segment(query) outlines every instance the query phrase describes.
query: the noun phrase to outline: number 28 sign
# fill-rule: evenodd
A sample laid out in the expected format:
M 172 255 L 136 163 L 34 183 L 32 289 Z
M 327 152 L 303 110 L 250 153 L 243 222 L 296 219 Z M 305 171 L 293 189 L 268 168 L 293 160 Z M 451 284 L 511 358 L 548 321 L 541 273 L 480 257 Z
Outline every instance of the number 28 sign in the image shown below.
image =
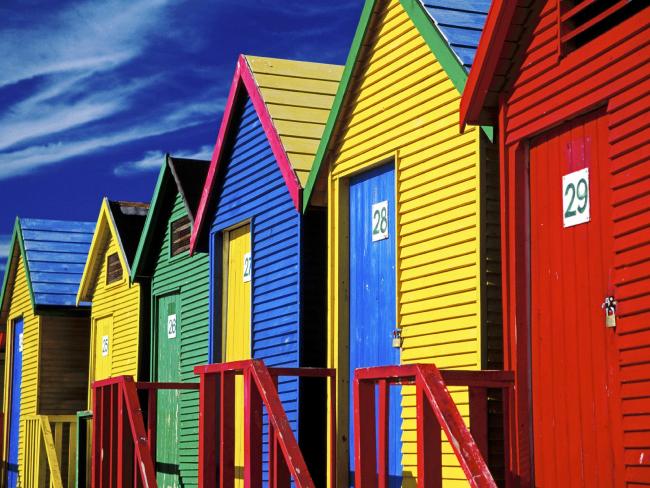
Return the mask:
M 387 239 L 389 238 L 388 229 L 389 225 L 388 216 L 388 201 L 382 201 L 372 205 L 371 209 L 372 219 L 372 242 Z
M 563 224 L 564 228 L 570 227 L 590 221 L 590 199 L 589 176 L 589 168 L 584 169 L 562 176 L 563 208 Z

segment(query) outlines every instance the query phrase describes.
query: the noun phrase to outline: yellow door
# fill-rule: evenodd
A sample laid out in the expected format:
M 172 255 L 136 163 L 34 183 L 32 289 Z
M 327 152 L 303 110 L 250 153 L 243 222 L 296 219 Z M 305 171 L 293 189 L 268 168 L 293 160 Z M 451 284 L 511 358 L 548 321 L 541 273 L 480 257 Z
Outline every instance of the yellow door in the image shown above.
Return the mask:
M 112 329 L 113 321 L 112 316 L 95 319 L 95 333 L 94 356 L 94 380 L 99 380 L 111 377 L 112 351 Z
M 224 362 L 249 359 L 251 355 L 251 285 L 252 271 L 250 233 L 250 228 L 248 224 L 227 232 L 224 241 L 224 251 L 226 258 L 226 269 L 224 275 L 225 311 L 224 315 L 223 338 Z M 243 380 L 241 376 L 236 379 L 235 414 L 235 461 L 236 487 L 243 487 L 243 466 L 244 462 L 243 427 L 244 421 Z

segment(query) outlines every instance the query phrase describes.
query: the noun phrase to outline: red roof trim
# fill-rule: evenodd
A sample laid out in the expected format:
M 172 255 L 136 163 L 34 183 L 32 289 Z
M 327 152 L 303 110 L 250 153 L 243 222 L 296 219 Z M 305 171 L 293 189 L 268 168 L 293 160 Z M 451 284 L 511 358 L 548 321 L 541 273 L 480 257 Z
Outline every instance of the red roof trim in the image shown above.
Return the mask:
M 299 181 L 290 163 L 279 136 L 248 64 L 244 56 L 240 55 L 236 68 L 218 136 L 214 149 L 192 232 L 190 243 L 190 253 L 194 253 L 201 233 L 206 221 L 209 204 L 214 192 L 214 187 L 220 166 L 226 138 L 231 126 L 235 105 L 244 87 L 255 108 L 291 196 L 297 210 L 300 211 L 302 189 Z
M 470 71 L 460 104 L 460 124 L 462 129 L 468 124 L 478 125 L 481 112 L 503 50 L 518 3 L 516 0 L 494 0 L 490 8 L 484 29 L 481 36 L 473 65 Z

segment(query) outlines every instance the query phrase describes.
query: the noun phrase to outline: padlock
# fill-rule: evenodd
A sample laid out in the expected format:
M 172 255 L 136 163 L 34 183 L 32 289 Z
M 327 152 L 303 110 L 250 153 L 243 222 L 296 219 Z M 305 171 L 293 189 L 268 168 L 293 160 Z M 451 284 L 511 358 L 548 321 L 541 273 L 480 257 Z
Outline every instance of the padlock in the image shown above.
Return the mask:
M 617 302 L 613 296 L 607 296 L 601 306 L 601 308 L 605 311 L 606 319 L 606 328 L 616 328 L 616 310 Z
M 397 328 L 393 330 L 392 337 L 392 347 L 395 348 L 401 348 L 402 342 L 401 333 L 401 329 Z
M 609 328 L 615 328 L 616 326 L 616 315 L 614 310 L 611 314 L 608 310 L 608 312 L 606 312 L 606 327 Z

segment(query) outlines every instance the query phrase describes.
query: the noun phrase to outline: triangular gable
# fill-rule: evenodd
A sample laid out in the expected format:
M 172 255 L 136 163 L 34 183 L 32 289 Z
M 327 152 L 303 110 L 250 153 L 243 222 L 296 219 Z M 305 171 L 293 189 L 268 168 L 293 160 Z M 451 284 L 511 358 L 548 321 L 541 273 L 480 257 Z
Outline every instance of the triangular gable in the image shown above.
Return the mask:
M 165 155 L 165 161 L 161 167 L 149 211 L 142 231 L 133 263 L 130 277 L 132 282 L 143 274 L 156 233 L 157 228 L 162 222 L 161 216 L 166 204 L 170 203 L 169 195 L 179 193 L 182 199 L 192 226 L 199 205 L 201 193 L 209 165 L 209 161 L 178 158 L 169 155 Z
M 75 307 L 77 294 L 84 264 L 86 260 L 94 230 L 94 223 L 55 220 L 33 219 L 16 219 L 10 249 L 0 301 L 4 311 L 11 287 L 11 282 L 15 281 L 19 256 L 22 256 L 32 307 L 37 310 L 43 307 Z
M 12 235 L 4 276 L 2 288 L 0 295 L 0 323 L 5 323 L 9 309 L 9 305 L 7 302 L 11 295 L 13 286 L 16 278 L 19 256 L 22 256 L 24 269 L 26 273 L 26 279 L 29 291 L 32 307 L 35 308 L 35 303 L 33 289 L 29 275 L 28 264 L 21 234 L 19 218 L 16 218 Z
M 101 207 L 100 212 L 81 280 L 77 297 L 77 303 L 91 301 L 91 294 L 97 274 L 103 263 L 100 261 L 103 245 L 111 236 L 117 242 L 119 259 L 127 274 L 130 275 L 131 261 L 135 254 L 135 250 L 146 216 L 148 204 L 136 202 L 113 202 L 104 197 Z M 127 209 L 132 209 L 131 215 L 116 215 L 116 206 L 123 206 Z M 137 237 L 133 236 L 137 233 Z
M 458 91 L 462 94 L 467 80 L 468 70 L 472 61 L 472 50 L 476 47 L 473 43 L 477 42 L 476 29 L 481 20 L 485 18 L 485 5 L 488 0 L 459 0 L 452 3 L 454 7 L 448 7 L 450 2 L 439 0 L 399 0 L 403 8 Z M 337 123 L 341 118 L 341 112 L 346 104 L 356 70 L 360 65 L 364 51 L 368 46 L 366 38 L 373 20 L 379 0 L 366 0 L 347 60 L 339 87 L 304 191 L 303 212 L 307 209 L 314 191 L 320 174 L 324 169 L 324 162 L 329 151 L 329 147 L 337 128 Z M 482 127 L 487 136 L 492 140 L 493 132 L 491 127 Z
M 195 251 L 210 208 L 211 199 L 215 197 L 214 193 L 217 176 L 221 166 L 227 138 L 233 124 L 237 105 L 242 96 L 247 95 L 253 104 L 296 209 L 301 211 L 302 189 L 311 169 L 318 144 L 327 120 L 342 68 L 332 65 L 247 56 L 241 55 L 238 60 L 222 122 L 203 190 L 191 238 L 191 252 Z

